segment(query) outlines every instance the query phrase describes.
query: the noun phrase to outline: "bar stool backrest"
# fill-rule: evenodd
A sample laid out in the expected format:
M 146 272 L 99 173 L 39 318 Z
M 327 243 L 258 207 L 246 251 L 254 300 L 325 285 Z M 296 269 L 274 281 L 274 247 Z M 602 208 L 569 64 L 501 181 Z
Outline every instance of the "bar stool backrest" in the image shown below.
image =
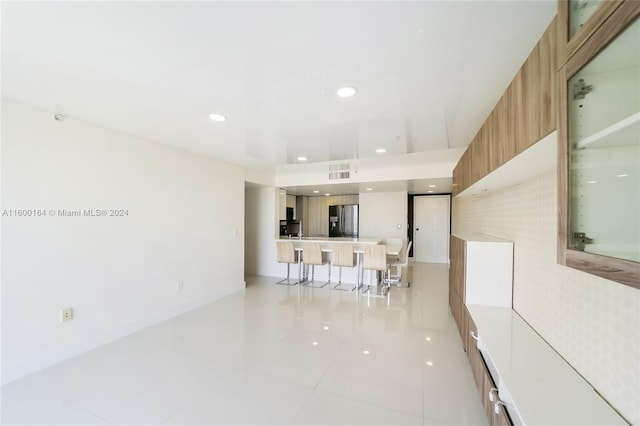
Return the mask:
M 303 247 L 303 261 L 305 264 L 316 265 L 323 265 L 322 253 L 321 248 L 319 243 L 305 243 Z
M 297 263 L 297 258 L 294 247 L 293 242 L 284 241 L 277 241 L 277 261 L 280 263 Z
M 362 264 L 363 269 L 383 271 L 387 269 L 386 253 L 386 249 L 385 245 L 365 245 L 364 250 L 363 262 Z
M 354 267 L 355 265 L 354 261 L 353 248 L 352 244 L 348 243 L 334 243 L 333 246 L 332 261 L 332 265 L 336 266 L 347 267 Z
M 412 246 L 412 241 L 409 241 L 408 245 L 402 248 L 402 249 L 399 256 L 399 260 L 398 264 L 403 266 L 407 266 L 408 264 L 408 256 Z

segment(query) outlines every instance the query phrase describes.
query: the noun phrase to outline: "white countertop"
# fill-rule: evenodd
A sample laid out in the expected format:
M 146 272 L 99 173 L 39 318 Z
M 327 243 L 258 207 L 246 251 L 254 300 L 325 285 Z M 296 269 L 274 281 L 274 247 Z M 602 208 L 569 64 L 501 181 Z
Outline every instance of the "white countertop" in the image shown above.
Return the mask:
M 452 234 L 453 236 L 468 242 L 511 242 L 511 241 L 498 237 L 486 234 Z
M 369 244 L 379 244 L 384 240 L 381 238 L 359 238 L 337 237 L 302 237 L 301 239 L 297 237 L 290 237 L 281 236 L 278 240 L 283 240 L 296 242 L 301 243 L 307 242 L 328 243 L 346 243 Z
M 498 387 L 500 398 L 506 402 L 515 424 L 548 425 L 556 424 L 569 425 L 625 425 L 626 423 L 560 355 L 556 352 L 512 309 L 479 305 L 466 305 L 478 330 L 478 347 L 483 355 Z
M 318 243 L 322 246 L 322 251 L 331 252 L 333 244 L 348 243 L 352 243 L 354 246 L 354 252 L 359 253 L 363 251 L 362 245 L 373 245 L 382 244 L 385 240 L 382 238 L 357 238 L 335 237 L 303 237 L 299 239 L 296 237 L 279 237 L 277 241 L 292 241 L 297 248 L 303 249 L 301 246 L 305 243 Z M 386 251 L 388 255 L 395 256 L 399 255 L 401 248 L 401 244 L 386 244 Z

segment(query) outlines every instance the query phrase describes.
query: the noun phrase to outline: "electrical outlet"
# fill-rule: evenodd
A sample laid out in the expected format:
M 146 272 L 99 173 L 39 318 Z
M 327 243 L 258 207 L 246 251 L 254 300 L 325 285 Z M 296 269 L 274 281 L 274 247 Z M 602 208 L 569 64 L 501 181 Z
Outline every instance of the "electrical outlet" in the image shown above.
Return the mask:
M 182 280 L 180 280 L 176 282 L 176 291 L 182 291 L 184 287 L 184 281 Z
M 61 313 L 61 322 L 65 322 L 68 321 L 73 320 L 74 317 L 73 308 L 65 308 L 60 311 Z

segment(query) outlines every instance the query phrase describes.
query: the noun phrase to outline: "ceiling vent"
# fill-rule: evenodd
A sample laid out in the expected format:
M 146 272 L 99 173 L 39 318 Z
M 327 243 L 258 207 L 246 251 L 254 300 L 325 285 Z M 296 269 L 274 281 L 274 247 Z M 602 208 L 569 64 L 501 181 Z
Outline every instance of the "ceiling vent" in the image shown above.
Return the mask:
M 334 164 L 329 166 L 329 180 L 335 180 L 350 179 L 350 163 L 342 163 L 340 164 Z

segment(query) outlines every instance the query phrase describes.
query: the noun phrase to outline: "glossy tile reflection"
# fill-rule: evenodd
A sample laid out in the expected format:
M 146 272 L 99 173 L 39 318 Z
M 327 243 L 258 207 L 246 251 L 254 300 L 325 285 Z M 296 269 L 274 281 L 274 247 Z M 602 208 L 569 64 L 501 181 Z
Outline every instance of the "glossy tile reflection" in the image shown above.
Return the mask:
M 415 264 L 407 270 L 412 282 L 411 289 L 392 287 L 389 298 L 377 298 L 332 290 L 276 286 L 272 277 L 247 277 L 247 289 L 205 306 L 2 387 L 2 424 L 325 424 L 385 424 L 389 425 L 420 424 L 487 424 L 457 331 L 448 311 L 448 265 Z

